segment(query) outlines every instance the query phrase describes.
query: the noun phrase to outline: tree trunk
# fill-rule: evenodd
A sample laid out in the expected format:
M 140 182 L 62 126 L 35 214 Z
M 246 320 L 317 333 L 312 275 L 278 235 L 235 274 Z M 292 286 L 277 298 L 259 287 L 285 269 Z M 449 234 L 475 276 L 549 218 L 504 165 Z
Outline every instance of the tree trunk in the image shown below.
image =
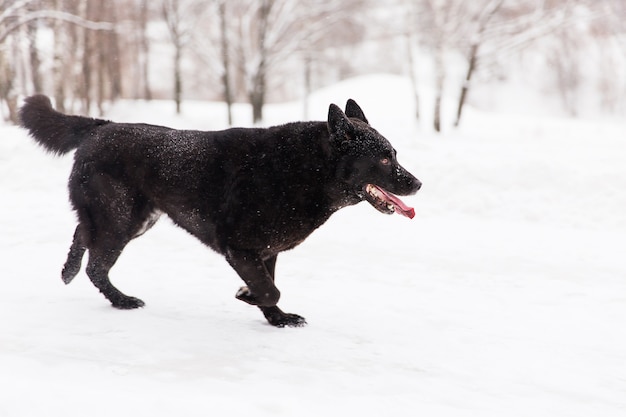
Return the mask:
M 174 70 L 174 96 L 176 107 L 176 113 L 181 114 L 182 85 L 181 66 L 182 51 L 182 47 L 179 42 L 176 42 L 175 45 Z
M 37 21 L 32 21 L 27 25 L 27 29 L 29 46 L 29 53 L 31 73 L 31 78 L 32 82 L 33 92 L 38 93 L 43 92 L 43 88 L 41 76 L 40 71 L 40 60 L 37 45 Z
M 143 98 L 146 100 L 151 100 L 152 96 L 149 79 L 149 51 L 150 43 L 147 34 L 148 12 L 148 0 L 142 0 L 139 6 L 140 8 L 139 14 L 140 20 L 140 44 L 139 63 L 143 88 Z
M 265 74 L 258 74 L 253 78 L 255 78 L 253 90 L 250 94 L 250 102 L 252 109 L 253 123 L 256 124 L 262 122 L 263 118 L 263 110 L 265 95 Z
M 411 33 L 407 31 L 407 55 L 409 67 L 409 72 L 415 103 L 415 113 L 416 121 L 420 119 L 419 93 L 418 88 L 418 84 L 416 72 L 417 70 L 416 66 L 414 53 L 413 48 L 413 37 Z
M 434 114 L 433 125 L 436 132 L 441 132 L 441 106 L 443 93 L 443 89 L 445 78 L 445 72 L 443 58 L 443 53 L 442 48 L 440 45 L 435 52 L 435 76 L 436 78 L 435 93 Z
M 53 74 L 55 106 L 57 110 L 63 113 L 65 112 L 65 80 L 67 76 L 64 70 L 64 54 L 65 50 L 69 54 L 73 53 L 74 49 L 68 38 L 64 25 L 61 20 L 55 20 L 53 24 L 54 43 L 53 44 Z M 53 7 L 57 10 L 63 10 L 63 0 L 54 0 Z
M 304 59 L 304 90 L 303 111 L 303 115 L 305 120 L 309 119 L 309 98 L 311 93 L 312 87 L 311 74 L 312 60 L 310 54 L 307 53 Z
M 114 101 L 122 96 L 122 83 L 121 85 L 122 75 L 121 62 L 120 57 L 119 40 L 117 31 L 107 31 L 105 32 L 108 61 L 108 75 L 110 84 L 108 100 Z M 117 15 L 114 7 L 106 7 L 107 16 L 107 21 L 117 25 Z
M 184 45 L 186 44 L 184 39 L 186 35 L 182 25 L 181 7 L 178 0 L 171 0 L 169 1 L 163 1 L 163 16 L 166 22 L 174 48 L 173 72 L 174 82 L 173 91 L 177 114 L 181 114 L 182 86 L 181 63 Z
M 272 0 L 263 0 L 259 10 L 258 42 L 259 60 L 256 70 L 252 78 L 252 84 L 250 94 L 250 102 L 252 106 L 253 118 L 253 123 L 258 123 L 262 121 L 263 117 L 263 109 L 266 91 L 266 71 L 268 50 L 267 52 L 266 38 L 268 29 L 270 11 L 273 3 Z
M 17 98 L 15 93 L 14 82 L 16 78 L 15 69 L 9 60 L 7 60 L 4 54 L 4 51 L 0 50 L 0 103 L 1 105 L 3 100 L 6 104 L 8 112 L 8 120 L 16 123 L 18 122 L 17 111 Z
M 105 84 L 107 80 L 107 62 L 109 58 L 107 53 L 108 49 L 107 38 L 103 32 L 98 32 L 93 35 L 96 45 L 94 53 L 96 62 L 95 66 L 96 90 L 96 102 L 99 116 L 104 115 L 104 109 L 103 104 L 106 98 L 105 95 Z M 94 20 L 102 20 L 105 13 L 105 6 L 104 2 L 97 2 L 94 11 Z
M 462 115 L 463 107 L 464 107 L 469 90 L 472 76 L 476 67 L 477 61 L 477 55 L 479 47 L 479 43 L 475 42 L 471 47 L 468 67 L 466 75 L 461 91 L 457 109 L 456 119 L 454 124 L 455 128 L 459 126 Z
M 83 47 L 82 68 L 83 82 L 80 88 L 81 92 L 80 96 L 82 100 L 82 110 L 85 114 L 89 114 L 91 105 L 92 73 L 92 66 L 91 62 L 93 53 L 92 48 L 92 41 L 93 33 L 86 28 L 82 28 L 83 40 Z M 84 4 L 84 14 L 88 20 L 92 18 L 92 2 L 87 0 Z
M 230 84 L 230 71 L 229 48 L 229 40 L 227 31 L 226 10 L 226 1 L 224 0 L 220 2 L 218 11 L 220 23 L 221 54 L 223 70 L 222 79 L 224 99 L 227 107 L 228 126 L 232 126 L 233 122 L 232 115 L 232 102 L 233 104 L 232 92 Z
M 18 102 L 17 95 L 13 94 L 9 94 L 9 95 L 6 99 L 7 107 L 9 111 L 9 119 L 12 123 L 17 124 L 19 123 L 18 110 Z

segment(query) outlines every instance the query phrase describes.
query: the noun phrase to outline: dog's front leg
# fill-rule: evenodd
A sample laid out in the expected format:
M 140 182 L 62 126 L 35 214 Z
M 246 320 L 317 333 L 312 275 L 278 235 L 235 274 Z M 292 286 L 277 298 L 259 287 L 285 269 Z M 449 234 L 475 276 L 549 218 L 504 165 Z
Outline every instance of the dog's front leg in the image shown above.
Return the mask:
M 269 261 L 265 261 L 259 256 L 250 252 L 229 250 L 226 257 L 228 262 L 244 281 L 247 285 L 239 290 L 236 295 L 237 298 L 249 304 L 258 306 L 270 324 L 279 327 L 298 327 L 306 325 L 306 320 L 301 316 L 294 314 L 285 313 L 276 305 L 280 297 L 280 292 L 274 284 L 274 273 L 275 257 Z
M 272 275 L 261 258 L 257 255 L 251 252 L 243 251 L 228 250 L 226 258 L 229 263 L 235 270 L 247 285 L 238 292 L 237 298 L 252 305 L 268 307 L 275 306 L 280 298 L 280 292 L 274 284 Z

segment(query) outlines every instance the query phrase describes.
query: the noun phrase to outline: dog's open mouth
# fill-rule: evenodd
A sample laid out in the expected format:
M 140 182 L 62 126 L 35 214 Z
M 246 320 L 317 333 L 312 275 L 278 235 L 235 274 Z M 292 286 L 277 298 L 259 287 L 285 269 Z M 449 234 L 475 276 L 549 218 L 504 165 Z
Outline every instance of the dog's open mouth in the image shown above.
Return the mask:
M 382 213 L 389 214 L 397 213 L 402 215 L 411 219 L 415 216 L 415 212 L 413 208 L 409 207 L 396 196 L 373 184 L 367 184 L 365 187 L 365 199 L 374 207 Z

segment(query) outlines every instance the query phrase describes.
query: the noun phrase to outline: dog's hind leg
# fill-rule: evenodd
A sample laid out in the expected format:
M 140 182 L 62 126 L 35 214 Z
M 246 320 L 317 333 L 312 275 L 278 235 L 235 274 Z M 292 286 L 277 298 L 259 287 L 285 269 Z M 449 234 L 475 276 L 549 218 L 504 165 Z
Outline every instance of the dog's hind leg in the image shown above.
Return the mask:
M 110 270 L 117 260 L 127 242 L 119 247 L 99 244 L 89 248 L 89 258 L 86 270 L 87 274 L 92 282 L 98 289 L 111 303 L 113 307 L 121 309 L 132 309 L 142 307 L 146 304 L 142 300 L 124 294 L 111 283 L 108 274 Z
M 92 229 L 88 246 L 89 256 L 86 272 L 91 281 L 106 298 L 111 302 L 112 306 L 121 309 L 132 309 L 142 307 L 146 304 L 142 300 L 124 294 L 111 283 L 109 277 L 109 272 L 116 262 L 125 247 L 143 228 L 150 211 L 147 206 L 137 208 L 133 210 L 130 204 L 124 207 L 124 200 L 119 199 L 117 205 L 111 207 L 118 213 L 104 213 L 104 207 L 100 207 L 98 216 L 92 216 L 97 225 Z
M 76 228 L 74 235 L 72 244 L 69 251 L 68 256 L 62 271 L 62 279 L 65 284 L 69 284 L 79 272 L 81 267 L 82 259 L 86 249 L 86 246 L 84 242 L 84 236 L 80 223 Z
M 240 288 L 235 297 L 252 305 L 256 305 L 262 312 L 269 323 L 274 326 L 279 327 L 300 327 L 306 325 L 306 320 L 302 317 L 298 315 L 283 312 L 276 304 L 280 295 L 280 293 L 274 284 L 274 276 L 275 272 L 276 256 L 263 260 L 253 255 L 249 254 L 236 253 L 229 251 L 228 261 L 248 285 Z
M 114 307 L 122 309 L 132 309 L 144 306 L 144 302 L 138 298 L 127 296 L 120 291 L 110 282 L 109 272 L 128 243 L 156 221 L 156 219 L 149 220 L 154 209 L 144 197 L 135 190 L 122 182 L 105 175 L 94 175 L 86 182 L 77 184 L 72 195 L 72 199 L 77 211 L 83 230 L 87 231 L 84 243 L 89 253 L 86 273 L 92 282 Z M 78 254 L 81 250 L 79 240 L 74 253 Z

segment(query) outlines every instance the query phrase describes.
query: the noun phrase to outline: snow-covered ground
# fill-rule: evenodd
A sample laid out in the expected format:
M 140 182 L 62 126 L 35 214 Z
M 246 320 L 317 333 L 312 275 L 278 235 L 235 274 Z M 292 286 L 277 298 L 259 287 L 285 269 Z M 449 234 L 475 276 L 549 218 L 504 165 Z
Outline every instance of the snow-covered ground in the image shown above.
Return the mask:
M 67 201 L 66 182 L 72 159 L 46 156 L 19 128 L 0 126 L 0 417 L 35 416 L 348 416 L 625 416 L 626 404 L 626 124 L 483 113 L 469 108 L 462 129 L 437 136 L 413 124 L 411 98 L 406 80 L 388 76 L 364 77 L 321 91 L 310 99 L 314 118 L 324 118 L 330 101 L 342 104 L 351 96 L 361 104 L 370 122 L 397 146 L 400 161 L 425 183 L 420 193 L 404 200 L 416 207 L 416 219 L 381 215 L 366 203 L 341 211 L 297 249 L 279 256 L 277 276 L 283 310 L 304 315 L 310 324 L 304 328 L 277 329 L 267 325 L 259 311 L 233 298 L 241 283 L 225 261 L 166 220 L 128 247 L 111 274 L 121 290 L 144 299 L 148 305 L 137 311 L 113 310 L 82 272 L 70 286 L 64 286 L 59 276 L 74 230 L 74 218 Z M 106 116 L 114 120 L 150 122 L 179 127 L 207 129 L 224 128 L 224 110 L 220 104 L 185 102 L 183 117 L 174 117 L 172 103 L 120 102 Z M 301 104 L 267 106 L 268 125 L 301 118 Z M 237 124 L 248 123 L 248 107 L 236 107 Z

